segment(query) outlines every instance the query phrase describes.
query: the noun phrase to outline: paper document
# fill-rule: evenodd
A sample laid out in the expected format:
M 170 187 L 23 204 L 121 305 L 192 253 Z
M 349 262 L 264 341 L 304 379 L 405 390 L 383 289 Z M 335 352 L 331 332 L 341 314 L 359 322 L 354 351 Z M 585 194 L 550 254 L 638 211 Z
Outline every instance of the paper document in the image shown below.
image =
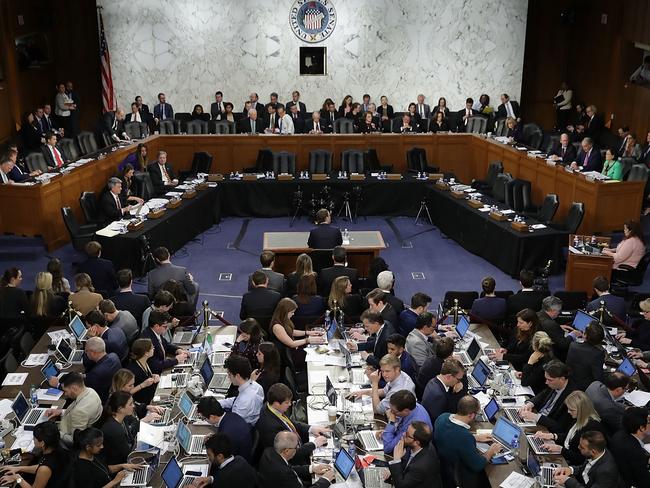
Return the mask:
M 517 472 L 512 472 L 500 485 L 501 488 L 531 488 L 535 483 L 535 479 L 527 477 Z
M 22 426 L 14 431 L 15 442 L 13 444 L 10 449 L 23 449 L 24 452 L 31 452 L 34 448 L 34 444 L 33 435 L 32 431 L 25 431 Z
M 345 357 L 341 356 L 333 356 L 327 355 L 325 356 L 325 360 L 324 362 L 326 366 L 337 366 L 344 367 L 346 366 L 346 362 Z
M 547 226 L 543 224 L 534 224 L 530 226 L 532 227 L 531 228 L 536 230 L 541 229 L 547 228 Z
M 635 390 L 631 392 L 626 392 L 623 396 L 625 399 L 637 407 L 644 407 L 650 400 L 650 393 L 643 391 Z
M 50 338 L 52 343 L 56 343 L 57 342 L 61 339 L 70 337 L 70 334 L 68 330 L 64 329 L 48 332 L 47 333 Z
M 24 367 L 29 367 L 43 365 L 48 361 L 49 355 L 46 353 L 42 354 L 30 354 L 24 362 Z
M 12 373 L 7 375 L 2 383 L 2 386 L 16 386 L 23 385 L 28 376 L 28 373 Z
M 13 413 L 13 411 L 11 407 L 12 405 L 12 400 L 8 399 L 3 399 L 1 400 L 0 401 L 0 418 L 5 418 L 8 414 Z
M 526 386 L 516 385 L 514 389 L 514 394 L 517 396 L 525 396 L 523 395 L 535 396 L 534 392 L 531 387 Z

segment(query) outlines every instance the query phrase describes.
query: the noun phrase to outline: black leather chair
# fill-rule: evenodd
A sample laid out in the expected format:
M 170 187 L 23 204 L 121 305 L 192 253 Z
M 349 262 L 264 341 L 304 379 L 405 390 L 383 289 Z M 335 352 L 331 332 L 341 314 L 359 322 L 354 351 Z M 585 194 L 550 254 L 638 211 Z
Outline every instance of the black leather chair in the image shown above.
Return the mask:
M 296 155 L 297 154 L 285 151 L 278 152 L 273 152 L 273 172 L 276 174 L 295 174 L 296 162 Z
M 86 244 L 91 241 L 98 226 L 90 224 L 79 225 L 70 207 L 62 207 L 61 211 L 65 225 L 69 233 L 72 243 L 74 249 L 78 251 L 83 251 Z
M 174 121 L 179 124 L 179 132 L 187 132 L 187 123 L 190 122 L 191 118 L 191 113 L 185 112 L 178 112 L 174 114 Z
M 471 185 L 471 187 L 479 191 L 484 193 L 491 194 L 498 175 L 503 173 L 503 163 L 500 161 L 494 161 L 489 163 L 487 175 L 485 180 L 474 180 Z
M 584 310 L 587 303 L 587 293 L 583 291 L 556 291 L 553 295 L 562 300 L 562 310 L 569 311 Z
M 95 136 L 92 132 L 84 131 L 77 136 L 77 140 L 82 153 L 86 155 L 97 152 L 99 148 L 98 147 L 97 142 Z
M 194 153 L 191 172 L 194 174 L 203 173 L 210 174 L 211 170 L 211 166 L 213 162 L 213 157 L 210 153 L 203 151 Z
M 148 134 L 148 125 L 144 122 L 126 122 L 124 126 L 125 131 L 131 139 L 140 139 L 146 137 Z
M 539 149 L 541 145 L 543 138 L 543 132 L 541 128 L 536 124 L 533 123 L 523 124 L 522 131 L 522 137 L 524 144 Z
M 80 158 L 81 152 L 77 143 L 74 139 L 70 138 L 62 138 L 58 143 L 60 149 L 63 155 L 64 159 L 70 161 L 74 161 Z
M 487 125 L 487 119 L 483 116 L 477 115 L 479 116 L 473 116 L 468 118 L 467 121 L 466 132 L 469 133 L 483 134 L 486 133 Z
M 247 173 L 260 172 L 264 172 L 273 171 L 273 151 L 267 148 L 263 149 L 259 149 L 258 153 L 255 166 L 253 167 L 244 168 L 243 172 Z
M 94 192 L 86 191 L 81 193 L 79 200 L 81 208 L 84 214 L 85 219 L 88 224 L 93 224 L 97 226 L 101 225 L 103 221 L 100 216 L 97 200 Z
M 427 160 L 426 153 L 425 149 L 417 147 L 407 150 L 406 154 L 407 170 L 414 173 L 425 172 L 431 172 L 436 173 L 440 170 L 437 167 L 429 165 Z
M 528 210 L 532 207 L 531 200 L 531 186 L 530 181 L 518 179 L 513 179 L 506 184 L 505 203 L 509 207 L 517 212 L 524 212 Z
M 506 199 L 506 186 L 508 182 L 512 180 L 512 175 L 509 173 L 502 173 L 497 175 L 495 182 L 492 188 L 491 194 L 494 198 L 500 202 L 505 203 Z
M 545 196 L 543 203 L 537 212 L 528 213 L 529 216 L 537 220 L 542 223 L 547 224 L 551 223 L 559 205 L 559 197 L 555 194 L 549 194 Z
M 495 119 L 493 135 L 496 137 L 505 137 L 507 133 L 506 119 L 504 118 Z
M 38 152 L 33 152 L 25 157 L 25 163 L 30 173 L 34 171 L 39 170 L 45 173 L 48 171 L 48 167 L 44 157 L 42 153 Z
M 330 174 L 332 171 L 332 153 L 329 151 L 321 149 L 310 151 L 309 156 L 309 174 Z
M 187 134 L 208 134 L 208 122 L 200 120 L 194 120 L 187 122 L 186 129 Z
M 580 202 L 573 202 L 570 207 L 567 216 L 566 220 L 561 224 L 556 224 L 552 226 L 555 228 L 566 232 L 569 234 L 575 234 L 580 226 L 584 216 L 584 204 Z
M 632 267 L 627 265 L 621 265 L 618 270 L 614 270 L 612 277 L 613 285 L 620 287 L 639 286 L 643 284 L 645 274 L 650 263 L 650 253 L 647 251 L 636 267 Z
M 224 120 L 218 121 L 210 121 L 210 133 L 217 134 L 235 134 L 235 124 L 232 122 Z
M 97 135 L 98 145 L 99 143 L 99 149 L 108 147 L 115 143 L 115 142 L 111 137 L 108 132 L 104 131 Z
M 377 153 L 375 149 L 371 148 L 364 152 L 364 166 L 366 171 L 377 172 L 383 172 L 392 173 L 393 169 L 393 165 L 382 165 L 379 160 Z
M 478 292 L 474 291 L 447 291 L 444 296 L 443 301 L 443 305 L 445 309 L 450 308 L 454 306 L 454 300 L 458 298 L 458 305 L 463 309 L 469 311 L 471 308 L 474 301 L 479 297 Z
M 619 161 L 622 167 L 622 180 L 624 181 L 628 180 L 632 167 L 636 164 L 636 160 L 634 158 L 628 157 L 624 157 L 619 160 Z
M 334 121 L 333 127 L 334 133 L 341 134 L 350 134 L 354 133 L 354 124 L 351 119 L 343 118 L 339 118 Z
M 632 167 L 628 175 L 627 181 L 647 181 L 650 170 L 643 164 L 636 164 L 632 166 Z
M 134 179 L 136 183 L 137 196 L 144 199 L 145 201 L 155 197 L 156 193 L 151 180 L 149 173 L 145 172 L 135 172 Z
M 364 153 L 360 150 L 346 150 L 341 153 L 341 165 L 342 171 L 348 172 L 348 174 L 355 173 L 365 173 L 364 162 Z
M 551 135 L 548 139 L 544 152 L 549 155 L 555 145 L 559 143 L 560 139 L 560 135 Z

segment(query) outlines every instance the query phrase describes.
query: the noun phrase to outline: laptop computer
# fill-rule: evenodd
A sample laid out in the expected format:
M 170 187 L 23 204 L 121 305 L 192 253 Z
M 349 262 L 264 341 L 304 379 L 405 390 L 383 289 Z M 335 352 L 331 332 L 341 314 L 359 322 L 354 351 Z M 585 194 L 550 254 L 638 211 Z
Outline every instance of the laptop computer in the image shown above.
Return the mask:
M 547 465 L 541 465 L 539 461 L 533 452 L 529 451 L 528 453 L 526 465 L 531 475 L 538 480 L 542 488 L 551 488 L 555 486 L 554 475 L 555 467 Z
M 186 345 L 193 344 L 195 339 L 199 333 L 202 327 L 198 326 L 194 330 L 186 331 L 181 331 L 175 332 L 172 338 L 172 343 L 179 345 Z
M 460 351 L 454 354 L 459 357 L 461 363 L 465 366 L 471 366 L 474 362 L 478 356 L 481 351 L 481 347 L 476 338 L 473 338 L 466 350 Z
M 330 405 L 335 406 L 337 405 L 337 393 L 328 375 L 326 378 L 326 395 L 329 401 Z
M 472 371 L 468 377 L 468 386 L 473 389 L 481 389 L 485 388 L 485 385 L 490 374 L 490 370 L 488 366 L 484 363 L 482 359 L 479 359 L 476 363 Z
M 49 419 L 45 416 L 46 408 L 32 408 L 23 393 L 19 392 L 16 396 L 11 406 L 11 407 L 19 422 L 25 430 L 29 431 L 33 430 L 36 425 L 48 420 Z
M 543 439 L 535 437 L 534 434 L 526 434 L 526 438 L 530 447 L 534 452 L 535 454 L 542 455 L 547 455 L 552 454 L 541 446 L 548 441 Z
M 460 315 L 455 330 L 459 337 L 461 341 L 463 340 L 469 330 L 470 326 L 470 324 L 468 320 L 464 315 Z
M 168 462 L 161 474 L 161 477 L 167 487 L 168 488 L 181 488 L 193 484 L 197 477 L 196 476 L 184 475 L 182 470 L 176 459 L 175 455 Z
M 194 421 L 198 420 L 197 415 L 197 406 L 192 400 L 188 393 L 184 392 L 181 396 L 178 405 L 179 409 L 185 418 L 189 421 Z
M 376 433 L 381 431 L 366 430 L 362 430 L 357 433 L 357 437 L 358 437 L 363 447 L 367 451 L 378 451 L 383 450 L 383 441 L 376 438 Z
M 146 465 L 142 468 L 131 471 L 129 471 L 125 478 L 121 482 L 121 486 L 146 486 L 153 475 L 159 464 L 159 453 L 157 450 L 150 458 L 145 460 Z
M 629 358 L 625 357 L 621 363 L 619 365 L 616 370 L 617 372 L 621 372 L 628 376 L 629 377 L 633 376 L 636 372 L 636 368 Z
M 70 330 L 74 335 L 77 341 L 82 342 L 86 340 L 87 330 L 84 323 L 79 316 L 75 314 L 74 318 L 70 322 L 68 326 Z
M 497 420 L 492 432 L 492 437 L 494 441 L 502 445 L 507 450 L 512 451 L 518 449 L 520 445 L 520 440 L 522 433 L 519 426 L 502 416 Z
M 206 357 L 200 368 L 199 372 L 207 389 L 222 391 L 226 391 L 230 387 L 231 383 L 226 372 L 215 373 L 208 357 Z
M 225 361 L 229 356 L 231 354 L 230 351 L 221 351 L 219 352 L 213 352 L 210 356 L 210 362 L 213 367 L 223 367 L 225 363 Z
M 347 480 L 355 465 L 355 461 L 346 450 L 347 449 L 341 448 L 338 453 L 335 459 L 334 464 L 336 479 L 336 483 L 343 483 Z
M 158 387 L 163 389 L 182 388 L 187 387 L 188 382 L 191 376 L 189 372 L 181 372 L 177 373 L 171 373 L 162 375 Z
M 530 427 L 534 427 L 538 424 L 533 421 L 529 421 L 524 419 L 519 412 L 519 407 L 513 406 L 502 406 L 505 415 L 510 421 L 514 423 L 518 426 L 523 428 Z
M 391 488 L 392 484 L 385 482 L 385 476 L 386 468 L 372 465 L 364 467 L 363 463 L 361 461 L 359 456 L 356 456 L 355 466 L 361 482 L 364 488 Z
M 176 437 L 180 445 L 188 455 L 205 455 L 206 453 L 204 446 L 206 435 L 196 435 L 192 434 L 189 428 L 183 422 L 179 422 L 176 433 Z
M 56 351 L 60 356 L 65 363 L 76 364 L 81 364 L 84 351 L 80 350 L 73 349 L 67 339 L 62 338 L 58 343 L 56 347 Z
M 591 322 L 595 320 L 595 318 L 585 312 L 581 310 L 577 310 L 572 325 L 573 328 L 580 331 L 584 333 L 587 327 Z
M 483 411 L 480 416 L 479 421 L 493 423 L 500 408 L 498 403 L 495 398 L 491 398 L 491 400 L 487 403 L 483 409 Z
M 46 381 L 53 377 L 59 378 L 61 371 L 52 360 L 53 359 L 49 358 L 45 364 L 41 369 L 41 371 Z

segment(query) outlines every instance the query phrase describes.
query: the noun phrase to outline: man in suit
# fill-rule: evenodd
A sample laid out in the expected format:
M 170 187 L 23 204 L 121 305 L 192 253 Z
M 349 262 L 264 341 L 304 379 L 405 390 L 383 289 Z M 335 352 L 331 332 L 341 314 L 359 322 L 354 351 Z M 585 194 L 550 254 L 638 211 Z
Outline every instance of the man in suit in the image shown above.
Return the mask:
M 431 441 L 433 436 L 431 427 L 422 421 L 415 421 L 410 424 L 406 433 L 397 444 L 392 452 L 393 458 L 389 463 L 389 468 L 395 488 L 442 488 L 440 464 L 436 450 Z
M 526 403 L 520 410 L 520 415 L 526 420 L 536 422 L 538 426 L 546 427 L 550 432 L 557 433 L 567 432 L 573 422 L 564 402 L 567 396 L 576 389 L 569 377 L 570 372 L 567 366 L 559 360 L 553 360 L 544 365 L 544 373 L 547 387 L 541 392 Z
M 581 143 L 581 151 L 579 152 L 575 161 L 571 163 L 571 168 L 575 170 L 579 170 L 583 172 L 595 171 L 600 172 L 602 171 L 603 163 L 602 157 L 600 151 L 594 147 L 594 140 L 589 137 L 585 137 Z
M 387 347 L 388 353 L 399 359 L 401 371 L 406 374 L 415 382 L 417 375 L 418 366 L 410 354 L 405 348 L 405 337 L 398 333 L 396 333 L 387 337 Z
M 368 336 L 365 336 L 358 331 L 353 332 L 351 338 L 356 341 L 363 341 L 357 342 L 348 341 L 348 346 L 353 352 L 362 351 L 362 356 L 366 355 L 366 359 L 376 370 L 378 365 L 379 360 L 388 354 L 387 338 L 396 332 L 390 323 L 385 323 L 380 314 L 367 309 L 361 315 L 360 319 Z
M 586 311 L 591 312 L 600 309 L 602 301 L 610 313 L 621 320 L 625 320 L 626 314 L 626 309 L 625 300 L 621 297 L 613 295 L 610 292 L 609 280 L 604 276 L 599 276 L 593 279 L 593 285 L 594 291 L 598 298 L 595 299 L 587 304 Z M 613 324 L 613 320 L 607 317 L 605 321 Z
M 257 93 L 253 92 L 249 95 L 249 99 L 251 107 L 249 108 L 257 110 L 258 114 L 261 115 L 265 113 L 265 106 L 261 103 L 259 102 L 259 98 Z
M 282 297 L 281 294 L 274 290 L 268 289 L 268 284 L 269 280 L 267 275 L 262 271 L 255 271 L 251 276 L 250 280 L 254 288 L 245 294 L 242 299 L 240 309 L 240 319 L 243 320 L 250 317 L 271 317 L 278 303 Z
M 252 134 L 260 134 L 265 132 L 266 128 L 266 121 L 258 116 L 257 110 L 251 108 L 248 112 L 247 117 L 243 118 L 238 122 L 239 128 L 239 133 Z
M 408 336 L 416 327 L 419 316 L 427 311 L 428 307 L 432 300 L 430 296 L 420 292 L 418 292 L 411 297 L 410 306 L 405 308 L 399 315 L 399 332 L 407 338 L 407 350 L 408 348 Z M 418 362 L 417 357 L 415 362 Z
M 429 105 L 424 103 L 425 101 L 425 96 L 422 94 L 418 94 L 417 99 L 416 109 L 416 113 L 419 115 L 420 119 L 424 121 L 428 120 L 431 114 L 430 107 Z
M 381 272 L 377 276 L 377 284 L 379 289 L 384 292 L 389 303 L 397 315 L 394 319 L 393 325 L 396 329 L 400 330 L 399 315 L 404 309 L 404 302 L 393 294 L 395 279 L 393 272 L 386 270 Z
M 586 395 L 590 398 L 596 411 L 600 417 L 604 426 L 608 429 L 611 436 L 621 428 L 621 421 L 622 415 L 625 410 L 625 405 L 622 403 L 623 395 L 626 391 L 629 384 L 630 378 L 622 372 L 613 372 L 605 375 L 602 381 L 594 381 L 585 391 Z
M 367 94 L 364 94 L 362 98 L 361 110 L 364 114 L 365 113 L 370 111 L 371 102 L 371 98 L 370 95 L 366 93 Z
M 648 433 L 648 412 L 646 408 L 636 407 L 629 407 L 622 415 L 622 429 L 615 433 L 610 442 L 610 449 L 618 466 L 626 468 L 621 470 L 622 477 L 627 484 L 639 488 L 650 488 L 650 475 L 649 468 L 650 454 L 644 447 L 645 439 Z
M 8 164 L 4 168 L 9 170 L 6 174 L 11 181 L 18 182 L 33 181 L 33 177 L 43 174 L 41 170 L 36 170 L 29 172 L 20 167 L 17 160 L 18 156 L 18 151 L 16 146 L 10 146 L 4 159 Z
M 101 128 L 102 132 L 108 135 L 112 141 L 117 142 L 121 140 L 129 140 L 130 138 L 126 132 L 124 127 L 125 113 L 123 109 L 120 108 L 115 111 L 105 112 L 102 116 L 102 126 Z
M 495 296 L 496 281 L 493 277 L 488 276 L 482 279 L 481 285 L 483 292 L 483 297 L 474 300 L 470 312 L 470 316 L 475 317 L 483 321 L 491 321 L 499 323 L 505 319 L 506 315 L 506 299 Z
M 296 111 L 299 117 L 306 118 L 306 114 L 307 112 L 306 107 L 304 103 L 300 101 L 300 92 L 296 90 L 292 92 L 292 101 L 287 102 L 285 105 L 288 110 L 292 111 L 292 107 L 297 106 Z
M 563 486 L 567 488 L 591 488 L 610 487 L 615 488 L 620 486 L 620 477 L 618 467 L 611 453 L 606 449 L 607 443 L 605 436 L 601 432 L 595 431 L 584 432 L 580 437 L 579 450 L 586 460 L 581 466 L 562 467 L 557 469 L 554 474 L 554 480 L 557 486 Z
M 328 209 L 319 209 L 315 215 L 316 227 L 311 230 L 307 242 L 308 247 L 315 249 L 333 249 L 337 246 L 341 246 L 343 241 L 340 229 L 331 224 L 331 215 Z
M 131 112 L 125 115 L 124 124 L 134 122 L 138 123 L 147 122 L 143 117 L 142 113 L 140 111 L 137 103 L 133 102 L 131 105 Z
M 261 112 L 266 114 L 266 124 L 265 133 L 273 133 L 277 132 L 278 124 L 278 117 L 275 105 L 267 104 L 264 112 Z
M 252 439 L 250 426 L 237 414 L 232 412 L 226 412 L 215 397 L 207 396 L 201 398 L 197 405 L 197 412 L 212 426 L 219 435 L 224 435 L 228 437 L 231 443 L 233 455 L 241 457 L 250 462 L 252 459 Z
M 220 120 L 223 113 L 225 113 L 225 106 L 223 100 L 223 94 L 220 90 L 215 93 L 215 102 L 211 102 L 210 112 L 212 120 Z
M 293 121 L 291 116 L 287 114 L 284 106 L 278 103 L 276 106 L 277 123 L 277 127 L 274 131 L 274 133 L 281 134 L 287 134 L 291 135 L 295 133 L 295 129 Z
M 121 200 L 122 190 L 122 181 L 116 177 L 110 177 L 107 183 L 107 190 L 101 193 L 99 204 L 100 212 L 104 219 L 104 223 L 108 224 L 114 221 L 120 220 L 129 215 L 132 206 L 127 204 Z
M 303 116 L 304 112 L 301 114 L 298 110 L 298 105 L 292 105 L 288 110 L 293 122 L 294 128 L 294 134 L 303 134 L 305 129 L 305 120 Z
M 304 133 L 311 134 L 318 134 L 331 133 L 331 128 L 329 124 L 321 122 L 321 113 L 315 110 L 312 114 L 311 119 L 306 122 L 305 126 Z
M 165 370 L 184 362 L 188 355 L 187 351 L 179 347 L 169 343 L 165 337 L 169 326 L 172 322 L 172 318 L 168 312 L 152 311 L 149 317 L 149 321 L 148 325 L 143 331 L 140 337 L 150 339 L 153 345 L 154 353 L 147 361 L 152 373 L 160 375 Z M 167 355 L 174 356 L 173 358 L 168 358 Z
M 103 313 L 97 310 L 93 310 L 87 314 L 84 318 L 86 324 L 88 337 L 99 337 L 104 341 L 106 353 L 113 353 L 117 355 L 121 362 L 125 361 L 129 352 L 128 344 L 125 336 L 122 330 L 118 328 L 113 328 L 109 327 Z M 84 365 L 88 370 L 89 366 L 88 357 L 84 355 L 83 360 Z
M 474 102 L 472 98 L 467 98 L 465 108 L 461 110 L 456 113 L 457 117 L 457 122 L 458 124 L 456 128 L 457 132 L 466 132 L 466 128 L 468 123 L 468 119 L 473 116 L 477 114 L 477 112 L 473 110 L 473 106 Z
M 158 93 L 158 99 L 159 103 L 154 106 L 153 114 L 156 125 L 162 120 L 174 119 L 174 111 L 172 106 L 166 102 L 166 95 L 163 93 Z
M 327 110 L 325 114 L 321 114 L 321 118 L 322 122 L 327 124 L 330 128 L 330 131 L 333 132 L 334 122 L 339 118 L 339 114 L 333 101 L 327 105 Z
M 137 105 L 141 115 L 142 121 L 149 123 L 153 121 L 153 118 L 148 105 L 143 103 L 142 97 L 138 95 L 135 98 L 135 102 Z
M 85 382 L 88 387 L 96 391 L 102 402 L 106 403 L 114 374 L 121 368 L 121 362 L 118 356 L 112 352 L 107 354 L 105 344 L 103 339 L 99 337 L 91 337 L 86 341 L 84 350 L 86 355 L 90 362 L 85 371 Z
M 356 291 L 358 286 L 357 277 L 357 270 L 347 266 L 347 254 L 345 248 L 339 245 L 334 247 L 332 253 L 333 265 L 334 266 L 322 269 L 318 276 L 318 287 L 320 296 L 328 297 L 331 289 L 331 285 L 335 279 L 341 276 L 347 276 L 351 282 L 353 291 Z
M 519 122 L 521 121 L 520 112 L 520 108 L 518 102 L 510 100 L 510 97 L 505 93 L 501 95 L 501 103 L 498 107 L 497 112 L 497 118 L 504 118 L 511 117 Z
M 42 107 L 37 107 L 34 113 L 34 125 L 39 128 L 42 137 L 45 137 L 50 130 L 46 124 L 44 116 L 44 112 Z
M 295 454 L 300 442 L 298 435 L 288 430 L 277 433 L 272 446 L 265 449 L 259 463 L 257 482 L 258 488 L 306 488 L 310 487 L 319 488 L 328 488 L 335 477 L 334 470 L 330 466 L 322 464 L 294 466 L 289 463 Z M 312 473 L 319 477 L 313 485 L 304 485 L 301 479 L 309 478 Z
M 195 485 L 205 487 L 209 485 L 213 488 L 220 488 L 225 486 L 243 488 L 255 488 L 255 482 L 256 474 L 255 470 L 244 457 L 237 455 L 233 445 L 235 441 L 227 435 L 221 433 L 217 433 L 206 438 L 205 445 L 207 456 L 211 464 L 210 472 L 210 476 L 204 477 L 199 477 L 194 481 Z
M 64 159 L 62 152 L 58 149 L 57 144 L 57 135 L 53 132 L 49 132 L 46 136 L 46 143 L 41 149 L 46 162 L 48 167 L 55 168 L 62 168 L 65 164 L 69 162 Z
M 147 169 L 150 176 L 155 191 L 157 195 L 161 195 L 171 190 L 178 185 L 179 181 L 175 176 L 171 165 L 167 161 L 167 155 L 166 151 L 158 150 L 157 160 L 147 165 Z
M 605 360 L 605 351 L 601 345 L 604 339 L 604 333 L 603 328 L 597 321 L 593 321 L 586 327 L 584 335 L 584 342 L 571 342 L 568 349 L 566 363 L 572 372 L 572 379 L 575 385 L 579 390 L 583 391 L 594 381 L 600 381 L 603 377 L 603 367 Z
M 54 132 L 62 137 L 64 136 L 65 132 L 63 128 L 59 124 L 52 116 L 52 110 L 51 105 L 47 103 L 43 105 L 43 124 L 46 129 L 45 133 Z
M 585 110 L 588 119 L 586 123 L 583 127 L 582 134 L 587 137 L 593 140 L 596 145 L 600 143 L 600 138 L 605 128 L 604 120 L 601 114 L 599 114 L 595 105 L 589 105 Z
M 285 294 L 286 282 L 284 275 L 273 270 L 275 259 L 275 252 L 266 250 L 260 254 L 260 262 L 262 267 L 261 271 L 267 276 L 268 280 L 267 288 L 276 291 L 282 296 Z M 252 281 L 252 274 L 250 274 L 248 282 L 248 290 L 250 291 L 255 287 Z
M 88 258 L 78 266 L 77 273 L 85 273 L 89 275 L 96 290 L 108 292 L 113 292 L 117 287 L 117 279 L 113 263 L 109 260 L 101 258 L 102 247 L 100 243 L 96 241 L 89 241 L 84 248 L 84 250 Z
M 388 294 L 378 288 L 377 288 L 369 292 L 366 296 L 370 310 L 381 315 L 384 321 L 388 322 L 395 328 L 398 324 L 398 314 L 389 301 Z
M 133 343 L 141 331 L 135 318 L 129 311 L 122 310 L 118 310 L 115 305 L 111 300 L 106 299 L 101 301 L 99 305 L 100 312 L 103 313 L 106 320 L 110 325 L 110 329 L 120 329 L 124 334 L 129 345 Z M 126 359 L 121 357 L 122 360 Z
M 520 311 L 526 308 L 528 308 L 534 311 L 538 311 L 541 309 L 542 301 L 545 296 L 542 292 L 533 290 L 534 278 L 534 272 L 527 270 L 522 270 L 519 275 L 519 279 L 522 289 L 506 299 L 507 313 L 507 317 L 513 317 Z
M 139 327 L 142 328 L 142 317 L 145 310 L 150 307 L 151 303 L 149 297 L 143 294 L 137 294 L 132 291 L 132 285 L 133 277 L 131 269 L 122 269 L 117 272 L 116 276 L 119 290 L 111 299 L 117 309 L 130 312 L 136 320 Z
M 429 312 L 423 312 L 417 316 L 414 329 L 409 332 L 406 338 L 406 342 L 405 347 L 415 362 L 419 370 L 428 358 L 435 356 L 434 343 L 430 340 L 435 333 L 435 316 Z
M 582 336 L 580 331 L 574 330 L 566 335 L 564 330 L 555 320 L 560 315 L 562 308 L 562 300 L 554 296 L 548 296 L 542 302 L 542 310 L 537 314 L 540 324 L 540 330 L 546 332 L 553 341 L 553 348 L 555 356 L 563 361 L 565 360 L 570 343 Z
M 298 435 L 299 445 L 294 456 L 289 464 L 296 466 L 308 464 L 311 456 L 315 449 L 327 444 L 328 439 L 322 435 L 331 429 L 315 425 L 311 426 L 297 421 L 292 421 L 286 414 L 292 404 L 293 395 L 290 388 L 282 383 L 276 383 L 270 387 L 267 393 L 267 403 L 262 407 L 256 427 L 259 434 L 260 445 L 265 449 L 272 446 L 277 433 L 284 431 L 289 431 Z M 315 437 L 314 442 L 309 441 L 310 433 Z
M 435 424 L 437 418 L 442 414 L 448 412 L 455 413 L 455 402 L 452 395 L 460 393 L 464 387 L 463 383 L 463 379 L 465 375 L 465 369 L 458 359 L 449 358 L 443 362 L 440 373 L 429 381 L 426 386 L 422 398 L 422 405 L 427 411 L 432 422 Z
M 570 164 L 577 159 L 577 152 L 575 147 L 570 142 L 568 134 L 564 133 L 560 135 L 560 140 L 552 148 L 549 155 L 550 159 L 564 165 Z
M 11 180 L 9 176 L 11 169 L 13 165 L 12 161 L 7 157 L 3 155 L 3 159 L 0 162 L 0 184 L 8 185 L 9 184 L 13 184 L 13 180 Z
M 186 268 L 172 264 L 170 260 L 170 254 L 167 248 L 161 246 L 154 250 L 153 256 L 157 266 L 147 274 L 148 288 L 148 294 L 152 298 L 167 280 L 175 280 L 182 283 L 188 298 L 189 303 L 196 305 L 199 291 L 199 286 L 194 280 L 192 275 L 188 272 Z

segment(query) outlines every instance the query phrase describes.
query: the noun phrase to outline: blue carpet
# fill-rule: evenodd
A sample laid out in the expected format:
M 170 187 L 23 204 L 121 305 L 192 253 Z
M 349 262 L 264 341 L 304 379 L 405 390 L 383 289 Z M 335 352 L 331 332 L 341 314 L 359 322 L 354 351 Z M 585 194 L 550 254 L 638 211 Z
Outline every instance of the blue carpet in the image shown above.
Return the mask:
M 489 274 L 496 279 L 498 290 L 518 290 L 518 282 L 482 259 L 466 251 L 455 242 L 444 237 L 436 228 L 429 225 L 414 225 L 413 218 L 405 217 L 359 219 L 356 224 L 339 220 L 336 225 L 353 230 L 380 230 L 388 247 L 382 254 L 396 277 L 395 293 L 407 303 L 415 292 L 421 291 L 431 295 L 435 304 L 442 300 L 447 290 L 480 290 L 480 280 Z M 309 230 L 312 226 L 304 217 L 289 229 L 289 218 L 257 219 L 226 218 L 173 255 L 172 261 L 189 269 L 202 288 L 200 300 L 208 300 L 212 309 L 223 311 L 227 320 L 237 321 L 241 296 L 245 293 L 247 276 L 259 266 L 258 256 L 262 249 L 263 233 L 268 231 Z M 66 277 L 72 281 L 74 273 L 72 263 L 82 261 L 84 257 L 67 245 L 49 254 L 45 250 L 41 239 L 0 236 L 0 268 L 4 269 L 16 265 L 24 272 L 23 288 L 32 289 L 36 273 L 46 268 L 49 255 L 63 260 Z M 564 283 L 564 273 L 550 277 L 550 290 L 562 290 Z M 636 291 L 650 292 L 650 280 L 646 280 Z M 146 280 L 134 284 L 136 291 L 146 291 Z M 650 219 L 643 219 L 645 234 L 650 234 Z M 414 279 L 412 273 L 421 273 L 422 279 Z M 239 235 L 245 224 L 245 234 Z

